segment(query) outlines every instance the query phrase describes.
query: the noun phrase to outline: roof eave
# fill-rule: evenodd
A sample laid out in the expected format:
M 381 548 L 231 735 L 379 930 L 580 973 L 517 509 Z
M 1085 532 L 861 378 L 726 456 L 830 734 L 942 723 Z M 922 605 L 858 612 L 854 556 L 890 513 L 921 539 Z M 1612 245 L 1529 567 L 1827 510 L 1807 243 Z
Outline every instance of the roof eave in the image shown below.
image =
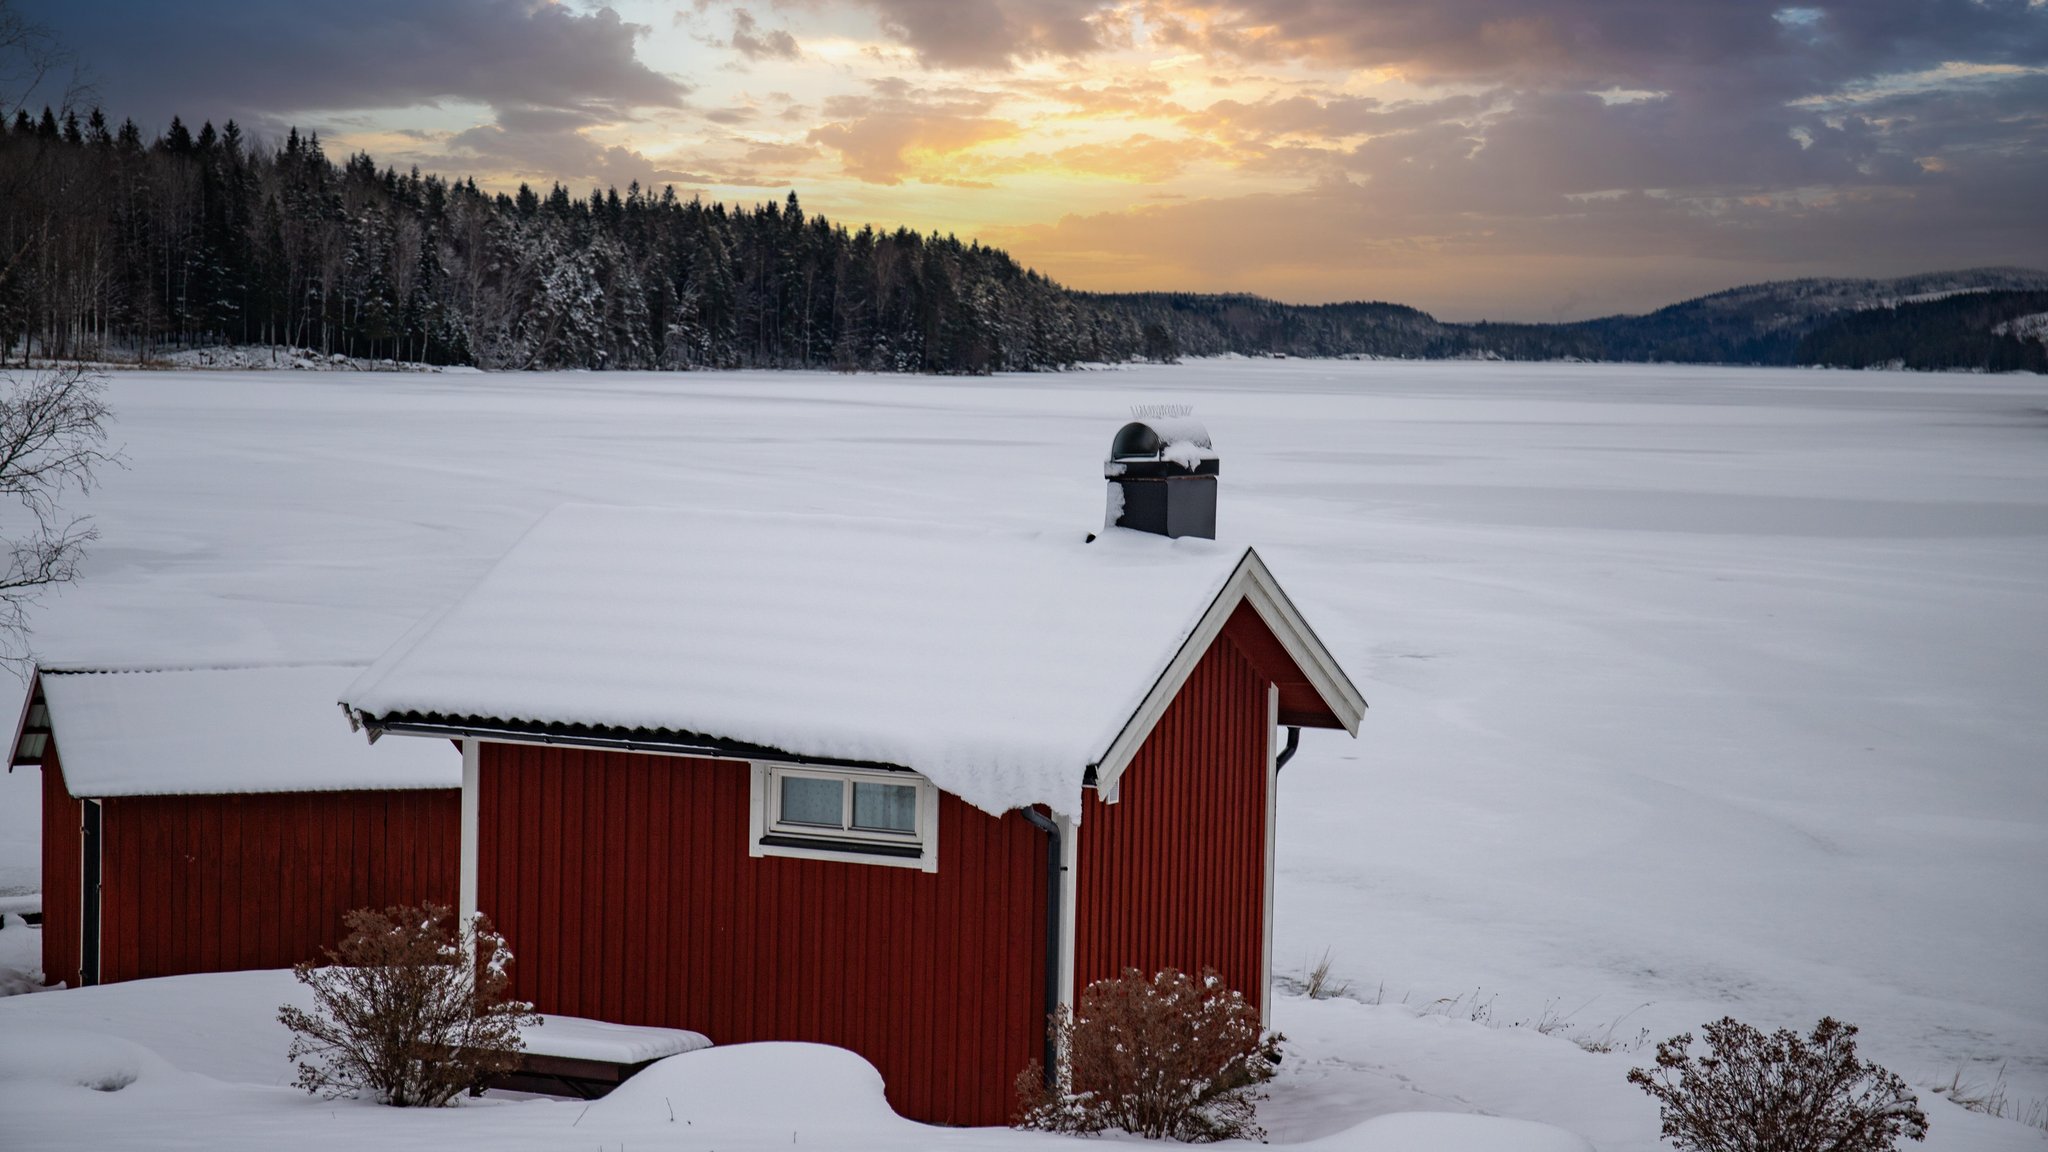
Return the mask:
M 19 759 L 19 752 L 24 735 L 28 732 L 27 724 L 36 700 L 41 694 L 41 679 L 43 670 L 39 667 L 31 667 L 27 688 L 27 694 L 21 707 L 12 741 L 8 746 L 10 755 L 7 771 L 10 775 L 15 768 L 32 762 Z M 46 730 L 46 742 L 54 739 L 54 726 L 53 721 Z
M 373 742 L 385 734 L 446 739 L 476 739 L 497 742 L 583 748 L 744 762 L 771 761 L 779 763 L 889 771 L 910 772 L 915 770 L 899 764 L 847 758 L 811 756 L 774 747 L 670 730 L 604 728 L 553 722 L 510 720 L 470 716 L 458 717 L 412 714 L 376 716 L 344 704 L 350 718 Z

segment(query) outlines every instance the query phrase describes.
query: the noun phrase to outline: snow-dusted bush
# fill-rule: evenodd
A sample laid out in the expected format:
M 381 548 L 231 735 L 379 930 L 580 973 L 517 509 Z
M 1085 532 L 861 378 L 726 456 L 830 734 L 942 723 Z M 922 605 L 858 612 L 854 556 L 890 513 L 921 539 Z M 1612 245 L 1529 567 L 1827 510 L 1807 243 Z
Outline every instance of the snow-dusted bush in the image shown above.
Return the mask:
M 1283 1036 L 1262 1033 L 1257 1007 L 1207 969 L 1196 979 L 1170 968 L 1149 979 L 1136 969 L 1126 969 L 1121 978 L 1097 981 L 1084 991 L 1077 1015 L 1062 1008 L 1052 1021 L 1061 1061 L 1050 1083 L 1037 1060 L 1019 1076 L 1017 1126 L 1083 1134 L 1115 1128 L 1149 1137 L 1201 1142 L 1236 1138 L 1263 1139 L 1254 1115 L 1262 1084 L 1273 1076 Z
M 1824 1017 L 1808 1039 L 1784 1028 L 1770 1035 L 1726 1017 L 1703 1028 L 1709 1053 L 1694 1057 L 1690 1032 L 1659 1043 L 1654 1069 L 1633 1068 L 1627 1078 L 1659 1101 L 1663 1136 L 1682 1152 L 1890 1152 L 1901 1136 L 1924 1141 L 1928 1121 L 1902 1078 L 1874 1064 L 1857 1060 L 1854 1039 L 1857 1028 Z
M 294 977 L 311 989 L 315 1004 L 311 1012 L 289 1004 L 279 1009 L 279 1020 L 295 1034 L 287 1058 L 299 1062 L 299 1086 L 332 1097 L 368 1092 L 381 1103 L 397 1106 L 441 1106 L 492 1076 L 516 1068 L 523 1045 L 518 1029 L 538 1022 L 529 1004 L 508 999 L 510 952 L 484 916 L 464 926 L 448 906 L 429 904 L 351 911 L 344 920 L 350 932 L 324 965 L 306 961 L 294 967 Z

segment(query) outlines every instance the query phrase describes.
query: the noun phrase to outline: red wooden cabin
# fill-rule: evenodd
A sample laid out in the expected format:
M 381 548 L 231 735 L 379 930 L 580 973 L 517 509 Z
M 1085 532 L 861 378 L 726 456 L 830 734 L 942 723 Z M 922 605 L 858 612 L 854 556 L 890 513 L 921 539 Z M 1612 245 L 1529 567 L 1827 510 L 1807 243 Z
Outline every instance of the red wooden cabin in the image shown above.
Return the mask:
M 543 520 L 461 602 L 399 644 L 344 694 L 344 706 L 367 731 L 463 742 L 462 907 L 489 914 L 512 946 L 515 992 L 545 1012 L 697 1030 L 719 1044 L 786 1039 L 846 1046 L 874 1063 L 899 1113 L 931 1123 L 990 1125 L 1008 1121 L 1016 1075 L 1045 1051 L 1047 1014 L 1093 980 L 1134 968 L 1214 969 L 1263 1008 L 1270 995 L 1274 801 L 1283 727 L 1357 728 L 1365 703 L 1251 549 L 1112 528 L 1097 537 L 975 531 L 895 521 L 566 506 Z
M 361 667 L 292 667 L 110 671 L 39 669 L 33 677 L 11 765 L 42 768 L 43 967 L 46 979 L 76 986 L 187 973 L 282 967 L 318 957 L 342 935 L 342 916 L 352 908 L 457 898 L 460 760 L 450 746 L 411 742 L 370 750 L 334 722 L 331 698 Z

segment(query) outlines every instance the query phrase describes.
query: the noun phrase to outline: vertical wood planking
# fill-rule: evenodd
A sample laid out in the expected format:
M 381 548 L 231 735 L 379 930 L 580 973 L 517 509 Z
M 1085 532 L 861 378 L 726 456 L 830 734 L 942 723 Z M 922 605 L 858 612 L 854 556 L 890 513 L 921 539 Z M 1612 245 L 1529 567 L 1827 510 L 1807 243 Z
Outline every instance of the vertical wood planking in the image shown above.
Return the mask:
M 1148 976 L 1167 966 L 1192 974 L 1213 966 L 1230 986 L 1256 999 L 1262 980 L 1265 761 L 1262 749 L 1266 710 L 1264 680 L 1226 633 L 1204 656 L 1119 780 L 1119 803 L 1106 805 L 1091 791 L 1083 801 L 1076 917 L 1076 990 L 1133 966 Z
M 42 806 L 41 849 L 44 922 L 42 927 L 43 965 L 46 980 L 78 986 L 81 881 L 80 866 L 81 815 L 80 802 L 68 792 L 54 741 L 47 743 L 42 763 Z
M 343 915 L 354 907 L 455 901 L 459 799 L 452 790 L 109 798 L 103 809 L 103 967 L 106 981 L 217 971 L 283 967 L 322 955 L 343 936 Z M 75 827 L 70 850 L 74 860 L 71 890 L 77 891 Z
M 484 745 L 484 842 L 518 839 L 560 864 L 535 870 L 515 864 L 487 883 L 514 956 L 515 989 L 542 1010 L 695 1029 L 721 1044 L 795 1039 L 849 1047 L 875 1064 L 899 1113 L 937 1123 L 1002 1124 L 1009 1118 L 1015 1075 L 1040 1052 L 1044 895 L 1043 834 L 1015 814 L 998 820 L 945 795 L 940 800 L 940 871 L 748 855 L 749 767 L 742 764 L 536 746 Z

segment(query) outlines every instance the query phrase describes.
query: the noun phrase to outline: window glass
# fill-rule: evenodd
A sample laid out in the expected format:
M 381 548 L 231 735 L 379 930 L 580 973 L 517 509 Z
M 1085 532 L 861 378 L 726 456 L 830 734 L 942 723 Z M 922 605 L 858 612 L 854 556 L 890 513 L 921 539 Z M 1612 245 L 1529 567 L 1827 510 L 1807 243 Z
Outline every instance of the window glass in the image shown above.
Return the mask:
M 916 831 L 917 788 L 913 786 L 856 781 L 854 785 L 853 827 L 861 830 L 912 833 Z
M 842 828 L 844 814 L 843 785 L 842 781 L 791 775 L 781 777 L 780 817 L 783 822 L 834 828 Z

